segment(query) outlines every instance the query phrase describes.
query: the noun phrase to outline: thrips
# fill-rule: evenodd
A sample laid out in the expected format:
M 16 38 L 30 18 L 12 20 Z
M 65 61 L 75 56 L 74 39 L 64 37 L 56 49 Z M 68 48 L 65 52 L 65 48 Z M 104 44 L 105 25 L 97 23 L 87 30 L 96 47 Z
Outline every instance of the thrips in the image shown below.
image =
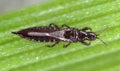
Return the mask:
M 81 29 L 70 27 L 68 25 L 64 24 L 60 27 L 59 27 L 53 23 L 52 23 L 48 26 L 32 27 L 31 28 L 23 29 L 17 32 L 11 32 L 14 34 L 18 35 L 23 38 L 34 41 L 41 42 L 54 42 L 54 44 L 52 45 L 46 45 L 49 47 L 53 47 L 61 41 L 67 42 L 69 43 L 63 46 L 65 48 L 71 44 L 71 43 L 76 42 L 80 42 L 85 45 L 90 45 L 90 42 L 96 40 L 97 39 L 101 40 L 98 38 L 98 35 L 94 32 L 91 31 L 93 30 L 89 27 L 85 27 Z M 86 42 L 86 40 L 89 41 L 89 42 Z M 101 41 L 105 44 L 102 40 Z

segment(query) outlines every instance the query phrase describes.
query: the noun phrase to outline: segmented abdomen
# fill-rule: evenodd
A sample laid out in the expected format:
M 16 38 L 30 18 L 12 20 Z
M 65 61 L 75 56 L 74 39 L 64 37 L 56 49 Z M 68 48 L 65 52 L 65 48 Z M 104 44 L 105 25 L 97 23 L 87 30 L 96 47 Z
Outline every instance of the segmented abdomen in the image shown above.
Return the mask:
M 53 27 L 41 26 L 43 27 L 34 27 L 26 29 L 20 30 L 22 31 L 14 32 L 13 33 L 18 35 L 22 37 L 23 38 L 30 40 L 44 42 L 52 42 L 61 41 L 59 39 L 49 36 L 42 36 L 44 35 L 40 36 L 30 35 L 28 34 L 32 32 L 33 34 L 34 32 L 37 33 L 35 32 L 40 33 L 49 33 L 57 31 L 61 30 L 60 29 Z

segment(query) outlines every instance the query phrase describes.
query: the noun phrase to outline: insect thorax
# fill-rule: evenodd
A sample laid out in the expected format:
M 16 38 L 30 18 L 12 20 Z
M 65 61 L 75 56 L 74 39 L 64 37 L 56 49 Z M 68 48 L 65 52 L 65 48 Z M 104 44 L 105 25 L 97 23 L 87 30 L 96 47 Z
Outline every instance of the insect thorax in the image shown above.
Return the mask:
M 78 30 L 76 29 L 65 29 L 64 33 L 65 31 L 64 36 L 66 39 L 70 39 L 72 43 L 73 42 L 77 42 L 78 40 Z
M 61 31 L 57 31 L 50 33 L 50 36 L 61 40 L 64 41 L 71 42 L 71 40 L 66 38 L 65 38 L 64 34 L 65 36 L 65 30 L 59 30 Z
M 61 40 L 63 41 L 70 42 L 76 42 L 78 38 L 78 34 L 77 30 L 73 29 L 62 29 L 64 30 L 56 31 L 55 31 L 51 33 L 49 33 L 50 36 Z

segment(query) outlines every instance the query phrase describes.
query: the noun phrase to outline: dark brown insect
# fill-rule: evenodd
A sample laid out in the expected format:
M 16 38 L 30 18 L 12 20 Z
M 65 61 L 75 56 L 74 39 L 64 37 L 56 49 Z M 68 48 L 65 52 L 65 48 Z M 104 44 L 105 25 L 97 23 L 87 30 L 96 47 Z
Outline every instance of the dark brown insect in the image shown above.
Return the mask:
M 59 27 L 53 23 L 52 22 L 49 26 L 45 26 L 35 27 L 24 29 L 17 32 L 13 32 L 11 33 L 16 34 L 23 38 L 30 40 L 41 42 L 56 42 L 52 45 L 46 45 L 49 47 L 53 47 L 61 41 L 64 41 L 69 43 L 65 45 L 62 47 L 66 47 L 68 46 L 73 42 L 80 42 L 85 45 L 90 45 L 90 42 L 86 42 L 86 40 L 88 41 L 92 41 L 96 39 L 99 39 L 97 34 L 93 32 L 92 33 L 92 29 L 88 27 L 86 27 L 82 29 L 73 28 L 68 26 L 69 25 L 63 24 L 62 27 Z M 103 40 L 102 42 L 104 43 Z

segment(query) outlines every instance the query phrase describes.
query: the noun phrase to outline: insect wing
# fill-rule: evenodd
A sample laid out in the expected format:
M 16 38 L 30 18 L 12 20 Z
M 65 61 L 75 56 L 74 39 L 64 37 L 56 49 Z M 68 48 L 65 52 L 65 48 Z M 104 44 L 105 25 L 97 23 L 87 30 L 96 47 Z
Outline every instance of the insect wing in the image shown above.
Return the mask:
M 49 33 L 60 30 L 58 29 L 56 29 L 52 27 L 45 27 L 47 26 L 43 27 L 44 26 L 40 27 L 36 27 L 20 30 L 22 31 L 14 32 L 11 33 L 16 34 L 23 38 L 30 40 L 44 42 L 48 42 L 59 41 L 59 40 L 53 37 L 49 36 Z

